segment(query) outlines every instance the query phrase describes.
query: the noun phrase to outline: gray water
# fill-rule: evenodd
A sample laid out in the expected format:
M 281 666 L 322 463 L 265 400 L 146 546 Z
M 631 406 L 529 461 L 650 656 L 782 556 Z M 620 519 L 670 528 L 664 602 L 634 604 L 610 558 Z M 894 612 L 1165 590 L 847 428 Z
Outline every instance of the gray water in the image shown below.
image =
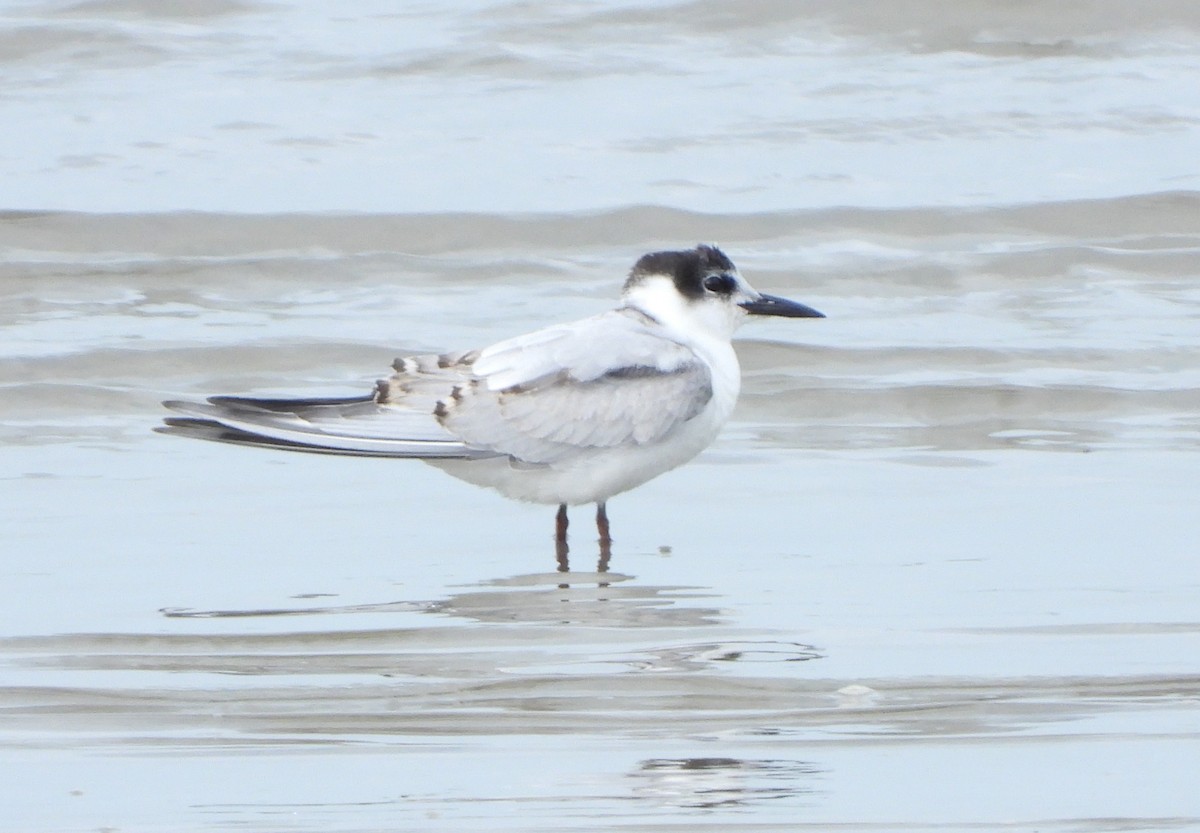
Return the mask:
M 1200 431 L 1200 12 L 1192 3 L 744 3 L 326 5 L 106 1 L 6 3 L 0 20 L 0 542 L 0 829 L 16 831 L 769 830 L 1200 830 L 1200 525 L 1196 513 Z M 717 240 L 756 287 L 812 303 L 828 320 L 751 322 L 740 333 L 744 396 L 724 436 L 696 461 L 612 502 L 614 560 L 598 574 L 586 508 L 574 512 L 572 573 L 555 572 L 551 509 L 510 503 L 416 463 L 305 457 L 156 436 L 160 399 L 226 393 L 338 394 L 365 391 L 400 353 L 470 347 L 611 306 L 624 273 L 641 252 Z

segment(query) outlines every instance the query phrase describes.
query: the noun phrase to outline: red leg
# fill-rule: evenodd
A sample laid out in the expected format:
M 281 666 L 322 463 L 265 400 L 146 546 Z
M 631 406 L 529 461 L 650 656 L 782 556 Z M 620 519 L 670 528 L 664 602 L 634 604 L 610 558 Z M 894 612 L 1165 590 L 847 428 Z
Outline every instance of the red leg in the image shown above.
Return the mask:
M 607 571 L 611 554 L 611 543 L 610 528 L 605 502 L 598 502 L 597 506 L 596 521 L 599 539 L 600 556 L 597 571 L 602 573 Z
M 560 504 L 556 517 L 556 531 L 555 540 L 556 558 L 559 572 L 568 572 L 569 568 L 567 535 L 568 523 L 567 508 L 566 504 Z

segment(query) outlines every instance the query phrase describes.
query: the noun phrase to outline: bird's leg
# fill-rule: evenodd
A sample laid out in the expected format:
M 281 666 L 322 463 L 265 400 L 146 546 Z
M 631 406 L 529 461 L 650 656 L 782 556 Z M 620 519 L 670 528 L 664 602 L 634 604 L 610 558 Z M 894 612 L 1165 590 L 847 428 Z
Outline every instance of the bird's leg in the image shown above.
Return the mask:
M 566 504 L 560 504 L 556 517 L 556 533 L 555 537 L 556 557 L 559 572 L 569 572 L 569 561 L 568 557 L 569 551 L 567 540 L 568 518 Z
M 596 572 L 607 572 L 611 553 L 611 547 L 610 526 L 606 511 L 606 504 L 602 502 L 597 502 L 596 522 L 599 535 L 599 560 Z

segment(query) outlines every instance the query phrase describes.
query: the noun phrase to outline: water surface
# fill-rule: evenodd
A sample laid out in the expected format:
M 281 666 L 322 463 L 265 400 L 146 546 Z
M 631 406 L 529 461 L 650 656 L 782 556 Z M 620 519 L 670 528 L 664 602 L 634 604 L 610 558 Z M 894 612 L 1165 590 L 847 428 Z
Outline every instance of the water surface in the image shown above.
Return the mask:
M 1200 830 L 1200 630 L 1196 472 L 1200 439 L 1200 195 L 1196 192 L 1198 17 L 1191 3 L 1014 9 L 1005 4 L 864 3 L 853 16 L 831 3 L 474 4 L 330 11 L 307 4 L 100 2 L 11 4 L 0 13 L 0 111 L 19 129 L 0 133 L 0 610 L 0 828 L 13 831 L 312 830 Z M 223 393 L 346 393 L 366 390 L 400 353 L 472 346 L 611 306 L 624 273 L 643 251 L 717 240 L 758 288 L 811 302 L 828 320 L 751 322 L 737 344 L 745 376 L 740 408 L 720 441 L 694 463 L 610 503 L 616 543 L 610 571 L 598 575 L 586 507 L 574 513 L 571 574 L 555 572 L 551 509 L 509 503 L 412 462 L 318 458 L 196 443 L 153 434 L 162 399 Z

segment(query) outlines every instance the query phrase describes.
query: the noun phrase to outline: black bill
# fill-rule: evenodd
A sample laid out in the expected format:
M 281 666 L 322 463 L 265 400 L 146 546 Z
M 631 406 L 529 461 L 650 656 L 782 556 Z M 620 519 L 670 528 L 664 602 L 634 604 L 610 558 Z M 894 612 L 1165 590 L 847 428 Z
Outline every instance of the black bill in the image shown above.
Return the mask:
M 824 314 L 804 304 L 780 297 L 766 294 L 761 294 L 757 300 L 740 303 L 741 307 L 751 314 L 800 318 L 825 318 Z

